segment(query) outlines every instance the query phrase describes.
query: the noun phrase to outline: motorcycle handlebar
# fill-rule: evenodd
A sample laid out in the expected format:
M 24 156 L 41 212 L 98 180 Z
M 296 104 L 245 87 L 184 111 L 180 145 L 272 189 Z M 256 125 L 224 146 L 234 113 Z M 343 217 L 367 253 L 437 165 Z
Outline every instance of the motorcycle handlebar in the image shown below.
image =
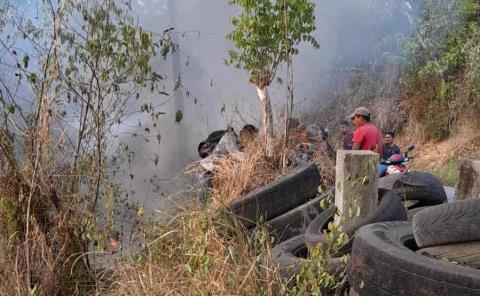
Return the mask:
M 385 161 L 381 161 L 381 164 L 390 165 L 400 164 L 406 162 L 407 162 L 413 159 L 413 157 L 406 157 L 401 160 L 397 161 L 391 161 L 387 160 Z

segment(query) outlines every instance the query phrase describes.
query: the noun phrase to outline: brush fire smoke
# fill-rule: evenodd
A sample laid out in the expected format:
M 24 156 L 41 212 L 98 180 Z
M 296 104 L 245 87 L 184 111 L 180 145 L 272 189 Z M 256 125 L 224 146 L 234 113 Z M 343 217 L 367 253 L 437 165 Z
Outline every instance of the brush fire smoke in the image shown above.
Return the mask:
M 247 73 L 224 65 L 224 59 L 233 47 L 224 37 L 231 29 L 229 18 L 238 12 L 225 1 L 171 0 L 137 0 L 134 4 L 135 12 L 139 14 L 139 22 L 148 29 L 160 34 L 166 28 L 175 28 L 171 31 L 174 40 L 179 44 L 178 49 L 160 71 L 168 73 L 173 80 L 181 83 L 177 94 L 161 107 L 167 114 L 163 117 L 158 131 L 162 139 L 159 146 L 153 141 L 148 143 L 138 138 L 132 140 L 131 135 L 137 127 L 138 122 L 132 122 L 133 128 L 124 127 L 120 139 L 127 142 L 136 155 L 136 163 L 130 168 L 135 178 L 136 195 L 141 201 L 155 204 L 165 196 L 175 191 L 175 184 L 170 181 L 189 163 L 198 159 L 196 148 L 198 143 L 214 130 L 223 129 L 230 125 L 238 131 L 245 123 L 261 124 L 261 113 L 259 109 L 255 89 L 249 84 Z M 397 42 L 394 38 L 385 41 L 385 37 L 411 33 L 414 28 L 414 20 L 417 7 L 409 2 L 371 0 L 365 1 L 325 0 L 316 2 L 316 15 L 317 29 L 314 34 L 321 46 L 319 50 L 305 46 L 294 60 L 295 115 L 300 116 L 308 110 L 314 110 L 324 101 L 329 99 L 325 90 L 334 82 L 332 72 L 339 63 L 346 67 L 367 62 L 370 55 L 380 42 Z M 273 83 L 271 90 L 275 115 L 280 114 L 286 99 L 286 85 Z M 166 101 L 168 97 L 154 96 L 143 99 L 157 104 Z M 182 121 L 175 123 L 178 106 L 182 106 Z M 279 76 L 284 79 L 285 69 L 280 69 Z M 159 158 L 158 163 L 154 162 L 156 154 Z M 282 124 L 277 116 L 276 124 Z
M 132 0 L 133 11 L 138 23 L 158 37 L 167 29 L 178 47 L 164 62 L 159 57 L 150 61 L 154 70 L 166 76 L 165 92 L 152 94 L 145 91 L 136 103 L 131 106 L 132 112 L 139 109 L 143 104 L 151 104 L 167 114 L 160 116 L 158 124 L 154 126 L 144 114 L 136 113 L 120 124 L 117 131 L 111 131 L 115 138 L 108 153 L 114 153 L 128 146 L 128 162 L 116 170 L 116 176 L 130 197 L 149 209 L 163 208 L 165 198 L 179 190 L 181 182 L 181 173 L 188 164 L 198 159 L 196 150 L 198 143 L 212 131 L 232 126 L 237 132 L 246 122 L 261 126 L 261 114 L 255 90 L 249 83 L 247 73 L 224 65 L 224 60 L 233 46 L 225 37 L 231 30 L 230 18 L 238 13 L 236 8 L 221 0 L 202 1 L 198 0 Z M 299 117 L 316 109 L 329 99 L 331 85 L 339 85 L 338 81 L 346 78 L 341 75 L 333 75 L 337 66 L 347 67 L 370 62 L 369 57 L 381 42 L 393 43 L 382 47 L 396 49 L 397 38 L 384 38 L 401 33 L 410 34 L 415 28 L 415 15 L 419 9 L 419 3 L 385 0 L 317 0 L 315 13 L 317 30 L 313 34 L 320 44 L 319 50 L 308 46 L 300 47 L 300 54 L 293 59 L 295 104 L 294 115 Z M 281 114 L 287 94 L 285 83 L 273 83 L 270 89 L 275 117 L 275 124 L 279 127 L 282 122 Z M 18 1 L 17 5 L 25 11 L 25 16 L 37 22 L 40 13 L 32 1 L 22 2 Z M 285 81 L 286 68 L 278 71 L 278 77 Z M 3 72 L 9 69 L 0 68 Z

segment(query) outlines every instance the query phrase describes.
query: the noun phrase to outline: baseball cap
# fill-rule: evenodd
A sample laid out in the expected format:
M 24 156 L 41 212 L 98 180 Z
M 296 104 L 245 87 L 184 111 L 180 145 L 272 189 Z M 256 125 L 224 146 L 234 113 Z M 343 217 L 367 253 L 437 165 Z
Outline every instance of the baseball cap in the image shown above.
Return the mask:
M 355 117 L 355 115 L 362 115 L 368 117 L 370 117 L 370 112 L 367 108 L 363 107 L 360 107 L 356 108 L 354 112 L 350 115 L 350 119 L 351 118 Z

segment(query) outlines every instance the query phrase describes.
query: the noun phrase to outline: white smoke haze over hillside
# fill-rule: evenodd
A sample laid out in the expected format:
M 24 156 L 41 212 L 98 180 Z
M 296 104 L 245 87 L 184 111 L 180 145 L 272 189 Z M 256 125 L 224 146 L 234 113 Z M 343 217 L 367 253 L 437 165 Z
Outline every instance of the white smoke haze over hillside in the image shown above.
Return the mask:
M 231 31 L 230 18 L 239 12 L 236 8 L 228 5 L 228 1 L 220 0 L 137 0 L 134 6 L 140 23 L 147 29 L 160 34 L 167 27 L 174 27 L 172 33 L 180 48 L 173 60 L 177 59 L 177 66 L 173 67 L 172 58 L 162 65 L 161 72 L 174 76 L 173 72 L 180 73 L 183 88 L 182 93 L 163 107 L 163 111 L 167 112 L 160 124 L 161 141 L 159 165 L 155 167 L 152 160 L 158 147 L 139 140 L 129 146 L 137 150 L 138 160 L 133 170 L 138 179 L 137 185 L 143 184 L 148 185 L 148 175 L 155 174 L 161 179 L 168 179 L 177 174 L 185 165 L 198 158 L 196 150 L 197 144 L 211 132 L 218 129 L 223 129 L 230 124 L 238 131 L 246 122 L 260 125 L 261 117 L 255 89 L 248 83 L 248 75 L 243 71 L 224 65 L 224 59 L 234 46 L 224 38 Z M 299 55 L 294 58 L 294 69 L 295 107 L 297 112 L 302 112 L 316 107 L 323 102 L 322 91 L 329 81 L 332 67 L 338 63 L 354 65 L 364 60 L 379 41 L 389 35 L 411 32 L 413 27 L 411 6 L 410 2 L 370 0 L 316 0 L 316 19 L 317 29 L 314 35 L 320 44 L 320 49 L 315 49 L 308 45 L 301 46 Z M 275 83 L 271 88 L 271 95 L 277 115 L 285 102 L 286 92 L 285 87 Z M 178 124 L 173 123 L 177 104 L 183 106 L 183 120 Z M 145 201 L 159 193 L 150 194 L 145 187 L 146 191 L 137 189 L 136 193 L 146 197 Z M 163 182 L 163 191 L 171 193 L 170 182 Z M 159 101 L 166 99 L 161 97 L 151 97 L 146 100 Z M 286 70 L 280 69 L 278 74 L 283 77 Z M 189 96 L 184 95 L 188 90 Z
M 189 163 L 198 160 L 197 145 L 211 132 L 231 125 L 238 131 L 246 122 L 260 126 L 261 115 L 254 87 L 249 84 L 247 72 L 224 65 L 224 59 L 234 47 L 225 37 L 232 29 L 230 18 L 238 13 L 238 8 L 230 6 L 227 0 L 132 0 L 133 11 L 139 24 L 159 37 L 165 29 L 174 28 L 171 33 L 175 42 L 179 43 L 179 50 L 165 61 L 161 61 L 159 56 L 150 62 L 156 71 L 169 77 L 166 92 L 172 94 L 173 83 L 176 78 L 181 77 L 181 86 L 174 96 L 170 97 L 145 91 L 136 108 L 145 103 L 160 105 L 157 110 L 164 112 L 157 127 L 152 127 L 143 114 L 134 115 L 121 125 L 118 131 L 118 139 L 112 146 L 110 153 L 114 152 L 120 142 L 127 144 L 132 152 L 133 162 L 122 167 L 117 179 L 128 192 L 134 193 L 134 199 L 152 210 L 162 207 L 162 201 L 178 189 L 175 178 Z M 414 11 L 410 2 L 389 0 L 316 0 L 316 30 L 313 34 L 321 45 L 319 50 L 307 45 L 300 46 L 299 55 L 294 57 L 293 63 L 294 71 L 295 109 L 297 113 L 313 110 L 323 102 L 326 89 L 332 78 L 332 67 L 338 64 L 353 65 L 365 61 L 375 46 L 387 36 L 393 36 L 398 33 L 410 33 L 414 27 Z M 278 115 L 286 99 L 286 86 L 275 83 L 270 88 L 275 114 Z M 37 13 L 35 1 L 15 1 L 16 5 L 23 6 L 27 17 L 34 17 Z M 180 123 L 175 123 L 175 113 L 180 109 L 184 115 Z M 286 69 L 279 68 L 278 75 L 283 78 Z M 157 134 L 161 134 L 161 143 L 157 143 Z M 158 155 L 158 163 L 153 162 Z M 146 126 L 151 132 L 145 132 Z M 276 124 L 280 123 L 277 115 Z

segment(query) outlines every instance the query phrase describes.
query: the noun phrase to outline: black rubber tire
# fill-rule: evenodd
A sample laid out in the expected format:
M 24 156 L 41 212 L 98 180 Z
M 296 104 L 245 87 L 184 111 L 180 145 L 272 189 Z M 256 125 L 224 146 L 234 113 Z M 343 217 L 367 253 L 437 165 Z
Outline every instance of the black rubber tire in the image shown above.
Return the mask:
M 363 296 L 389 296 L 396 295 L 429 296 L 433 295 L 466 296 L 480 295 L 480 270 L 470 268 L 436 260 L 419 254 L 415 252 L 416 248 L 412 228 L 410 222 L 387 222 L 368 225 L 358 230 L 351 255 L 351 264 L 348 275 L 349 282 L 356 292 Z
M 480 240 L 480 199 L 470 199 L 436 206 L 425 209 L 416 214 L 413 219 L 413 230 L 417 244 L 420 248 Z
M 414 216 L 419 212 L 425 209 L 430 207 L 427 206 L 425 207 L 420 207 L 412 209 L 408 209 L 407 212 L 407 221 L 412 221 Z
M 303 234 L 312 220 L 323 211 L 320 205 L 321 201 L 327 198 L 333 194 L 333 189 L 331 189 L 309 201 L 267 222 L 267 228 L 272 236 L 276 238 L 276 242 L 281 242 L 295 236 Z
M 302 265 L 304 265 L 308 259 L 308 250 L 305 244 L 303 235 L 299 235 L 282 242 L 272 249 L 271 253 L 272 259 L 272 263 L 277 269 L 279 275 L 285 280 L 289 280 L 295 277 L 301 270 Z M 328 269 L 329 273 L 334 274 L 339 271 L 342 266 L 341 258 L 331 258 Z
M 226 130 L 218 130 L 209 134 L 209 135 L 205 141 L 216 145 L 225 134 L 228 131 Z
M 423 172 L 409 172 L 404 174 L 400 174 L 399 183 L 400 183 L 407 186 L 418 186 L 416 187 L 424 186 L 433 185 L 441 183 L 438 179 L 438 178 L 433 175 L 429 173 Z
M 402 174 L 398 181 L 394 184 L 393 188 L 402 199 L 409 200 L 419 200 L 417 207 L 424 206 L 441 204 L 447 202 L 447 196 L 442 184 L 436 177 L 427 173 L 414 172 L 410 173 Z
M 323 241 L 323 232 L 327 230 L 328 224 L 334 220 L 335 209 L 333 206 L 326 209 L 312 220 L 308 226 L 306 230 L 304 235 L 305 243 L 309 249 L 314 247 Z
M 373 223 L 395 221 L 407 221 L 407 215 L 406 210 L 402 202 L 395 193 L 394 191 L 388 190 L 385 191 L 379 190 L 380 203 L 376 209 L 364 218 L 350 225 L 343 230 L 347 235 L 351 236 L 361 227 Z
M 401 176 L 401 174 L 392 174 L 394 175 L 390 175 L 379 178 L 379 182 L 378 184 L 379 188 L 386 189 L 390 190 L 393 189 L 394 185 L 399 179 Z
M 352 237 L 357 229 L 365 225 L 373 223 L 391 221 L 407 221 L 407 214 L 402 202 L 395 194 L 395 193 L 389 190 L 379 190 L 380 203 L 376 209 L 364 218 L 345 228 L 344 231 L 349 237 Z M 305 233 L 305 241 L 307 246 L 311 247 L 315 246 L 323 240 L 323 231 L 327 229 L 329 222 L 333 221 L 334 215 L 334 208 L 329 208 L 316 217 L 309 225 Z M 349 249 L 348 246 L 345 247 Z
M 268 221 L 302 204 L 316 196 L 320 182 L 320 175 L 316 165 L 314 163 L 310 163 L 279 179 L 248 194 L 233 201 L 229 206 L 232 211 L 239 219 L 247 229 L 256 225 L 259 220 Z

